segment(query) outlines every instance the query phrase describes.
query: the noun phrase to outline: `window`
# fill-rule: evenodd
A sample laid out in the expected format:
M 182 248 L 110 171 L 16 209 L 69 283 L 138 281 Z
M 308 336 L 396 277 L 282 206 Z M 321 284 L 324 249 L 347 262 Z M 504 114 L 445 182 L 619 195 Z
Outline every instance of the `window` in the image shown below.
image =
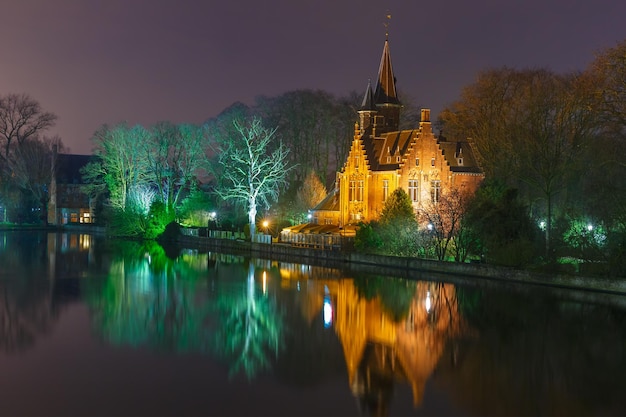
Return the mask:
M 415 161 L 415 166 L 419 166 L 419 158 L 416 158 Z
M 350 180 L 349 187 L 349 201 L 363 201 L 363 180 L 355 181 L 357 180 Z
M 357 191 L 356 200 L 359 201 L 363 201 L 363 194 L 364 182 L 363 180 L 359 180 L 357 183 Z
M 463 159 L 464 158 L 460 157 L 457 159 L 458 163 L 459 166 L 463 166 Z
M 435 157 L 431 158 L 431 166 L 433 166 L 434 168 L 435 164 L 435 158 L 433 158 Z
M 387 160 L 386 161 L 387 163 L 391 163 L 391 157 L 389 156 L 387 156 Z
M 389 181 L 387 180 L 383 180 L 383 202 L 387 200 L 388 196 L 389 185 Z
M 418 202 L 419 200 L 419 184 L 418 180 L 409 180 L 408 185 L 408 192 L 409 196 L 413 202 Z
M 353 201 L 355 200 L 356 190 L 356 181 L 352 180 L 350 180 L 349 185 L 349 201 Z
M 431 182 L 431 201 L 434 203 L 438 203 L 440 198 L 441 190 L 441 182 L 438 180 L 434 180 L 432 181 Z
M 401 161 L 401 157 L 399 156 L 396 157 L 396 162 L 399 163 Z

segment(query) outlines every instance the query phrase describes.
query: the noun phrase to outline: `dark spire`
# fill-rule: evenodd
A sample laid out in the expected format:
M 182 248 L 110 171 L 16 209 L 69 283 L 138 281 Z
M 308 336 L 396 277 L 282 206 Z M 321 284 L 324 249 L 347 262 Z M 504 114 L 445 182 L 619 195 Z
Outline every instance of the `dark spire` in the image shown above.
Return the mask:
M 401 105 L 400 101 L 398 100 L 395 83 L 396 81 L 393 72 L 389 49 L 389 43 L 387 39 L 385 42 L 378 73 L 378 79 L 374 97 L 375 99 L 375 104 L 380 105 L 388 104 Z
M 371 82 L 369 79 L 368 82 L 367 88 L 362 101 L 359 111 L 376 111 L 377 109 L 373 98 L 373 94 L 371 86 Z

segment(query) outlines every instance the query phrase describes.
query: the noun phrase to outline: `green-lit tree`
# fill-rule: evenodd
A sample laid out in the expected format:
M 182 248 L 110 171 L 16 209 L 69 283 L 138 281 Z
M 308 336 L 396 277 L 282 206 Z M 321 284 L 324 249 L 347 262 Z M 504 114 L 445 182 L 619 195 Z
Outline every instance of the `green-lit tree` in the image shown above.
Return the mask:
M 177 209 L 184 195 L 189 193 L 196 179 L 196 175 L 204 161 L 204 154 L 201 143 L 204 139 L 204 129 L 195 125 L 187 124 L 175 125 L 169 122 L 160 122 L 151 128 L 149 140 L 145 144 L 145 150 L 149 172 L 155 187 L 158 191 L 157 196 L 164 204 L 167 210 L 172 208 Z
M 417 219 L 409 196 L 402 188 L 395 189 L 386 201 L 379 219 L 362 225 L 357 232 L 355 239 L 355 247 L 361 251 L 400 256 L 413 256 L 418 254 L 420 243 Z
M 269 208 L 271 201 L 276 201 L 282 188 L 286 186 L 289 172 L 292 168 L 288 163 L 289 149 L 281 142 L 273 143 L 275 137 L 276 129 L 269 129 L 264 126 L 259 118 L 254 118 L 249 122 L 235 120 L 233 124 L 235 133 L 226 137 L 215 137 L 214 150 L 218 163 L 213 165 L 215 177 L 218 181 L 216 192 L 223 200 L 234 200 L 244 205 L 247 209 L 250 232 L 253 237 L 256 232 L 256 218 L 259 205 Z
M 89 163 L 82 171 L 84 178 L 89 184 L 89 191 L 92 195 L 108 192 L 110 204 L 113 208 L 124 211 L 128 209 L 130 201 L 129 197 L 133 192 L 133 188 L 140 188 L 150 182 L 149 167 L 144 147 L 149 140 L 149 132 L 143 127 L 139 125 L 130 128 L 125 122 L 112 127 L 105 125 L 96 131 L 92 139 L 94 146 L 94 155 L 98 158 L 93 162 Z

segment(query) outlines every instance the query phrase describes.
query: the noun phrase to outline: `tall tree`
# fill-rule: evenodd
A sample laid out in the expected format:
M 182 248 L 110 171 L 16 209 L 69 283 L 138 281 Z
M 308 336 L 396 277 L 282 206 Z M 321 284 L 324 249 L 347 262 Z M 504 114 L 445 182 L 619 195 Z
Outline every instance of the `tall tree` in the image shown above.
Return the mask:
M 158 191 L 158 195 L 165 205 L 166 209 L 177 208 L 184 192 L 189 192 L 195 179 L 195 175 L 200 168 L 204 160 L 204 154 L 202 148 L 202 142 L 204 135 L 202 128 L 189 124 L 174 125 L 168 122 L 159 122 L 151 130 L 150 140 L 145 143 L 146 147 L 145 151 L 149 170 L 153 181 Z
M 626 39 L 614 46 L 599 53 L 590 67 L 589 72 L 594 81 L 595 95 L 600 101 L 598 108 L 600 113 L 602 134 L 598 135 L 595 146 L 588 154 L 588 160 L 596 162 L 589 166 L 590 170 L 585 191 L 587 207 L 596 216 L 607 224 L 626 229 L 626 163 L 623 156 L 626 151 Z
M 432 240 L 435 254 L 438 260 L 445 260 L 450 249 L 454 249 L 454 256 L 456 261 L 463 261 L 467 255 L 467 242 L 464 240 L 466 236 L 463 229 L 463 220 L 469 200 L 469 196 L 457 189 L 453 189 L 444 191 L 437 202 L 430 202 L 420 209 L 419 214 L 420 221 L 427 224 L 430 237 Z
M 18 191 L 19 186 L 15 184 L 15 177 L 9 165 L 15 155 L 15 150 L 20 148 L 23 143 L 30 138 L 36 137 L 55 124 L 57 116 L 52 113 L 43 111 L 39 103 L 26 94 L 10 94 L 0 97 L 0 200 L 4 208 L 3 213 L 4 217 L 3 221 L 7 221 L 7 207 L 17 205 L 18 196 L 22 193 Z
M 47 219 L 46 215 L 47 211 L 47 204 L 49 199 L 48 190 L 51 181 L 53 163 L 55 164 L 57 152 L 63 152 L 64 147 L 59 137 L 49 138 L 30 137 L 22 142 L 21 146 L 15 150 L 13 156 L 9 162 L 9 167 L 11 171 L 13 180 L 18 187 L 30 195 L 34 201 L 38 202 L 41 213 L 43 219 Z
M 134 188 L 143 186 L 150 181 L 147 159 L 144 150 L 144 144 L 148 142 L 149 132 L 140 125 L 129 127 L 125 122 L 112 127 L 104 125 L 95 133 L 92 139 L 94 146 L 94 154 L 98 160 L 87 165 L 83 170 L 83 176 L 90 185 L 90 193 L 95 194 L 108 192 L 111 206 L 117 209 L 126 210 L 129 206 L 130 198 Z
M 269 208 L 271 202 L 277 199 L 281 190 L 287 183 L 287 175 L 294 168 L 288 164 L 289 149 L 281 142 L 277 144 L 272 143 L 276 132 L 276 128 L 270 129 L 264 127 L 260 119 L 255 117 L 249 122 L 235 120 L 233 124 L 236 133 L 227 138 L 218 138 L 213 145 L 217 161 L 215 177 L 219 181 L 216 190 L 217 194 L 224 200 L 234 200 L 244 204 L 247 209 L 250 232 L 253 237 L 256 231 L 256 218 L 259 205 Z
M 4 147 L 3 152 L 0 156 L 6 161 L 9 157 L 11 146 L 15 143 L 19 146 L 26 140 L 46 130 L 54 125 L 57 118 L 55 114 L 43 111 L 39 103 L 26 94 L 9 94 L 5 96 L 0 96 L 0 144 Z
M 257 113 L 269 125 L 277 126 L 283 141 L 290 149 L 298 149 L 298 152 L 293 152 L 289 155 L 290 163 L 296 166 L 293 177 L 295 181 L 301 182 L 311 170 L 317 172 L 324 184 L 329 186 L 329 181 L 340 166 L 333 156 L 345 156 L 348 150 L 337 150 L 337 144 L 349 146 L 353 132 L 356 118 L 356 106 L 352 107 L 348 100 L 338 100 L 329 93 L 319 90 L 297 90 L 288 92 L 276 97 L 257 97 Z
M 561 214 L 567 210 L 568 188 L 577 183 L 570 180 L 580 174 L 586 165 L 582 153 L 594 135 L 596 126 L 595 112 L 591 111 L 596 105 L 596 99 L 590 88 L 592 84 L 587 76 L 579 74 L 558 75 L 546 70 L 526 70 L 520 71 L 505 68 L 482 73 L 476 83 L 464 89 L 461 99 L 442 112 L 442 118 L 446 131 L 453 136 L 468 136 L 472 138 L 478 158 L 488 177 L 501 179 L 509 186 L 520 189 L 521 195 L 528 203 L 532 203 L 536 215 L 546 219 L 546 252 L 549 253 L 550 235 L 556 207 Z
M 310 171 L 297 193 L 297 197 L 298 205 L 305 211 L 314 207 L 326 197 L 327 191 L 324 185 L 320 180 L 318 175 L 314 171 Z

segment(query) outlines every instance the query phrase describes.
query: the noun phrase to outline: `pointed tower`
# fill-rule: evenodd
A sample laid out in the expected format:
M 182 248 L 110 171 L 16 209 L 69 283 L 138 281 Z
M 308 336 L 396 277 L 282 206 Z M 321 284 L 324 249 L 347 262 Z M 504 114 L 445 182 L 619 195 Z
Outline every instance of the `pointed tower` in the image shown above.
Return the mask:
M 362 132 L 371 127 L 375 128 L 375 117 L 378 112 L 377 108 L 374 101 L 373 94 L 371 86 L 371 83 L 368 79 L 368 83 L 366 91 L 364 95 L 362 103 L 358 111 L 360 123 L 360 131 Z
M 397 96 L 396 85 L 396 81 L 392 67 L 388 39 L 386 39 L 384 46 L 378 73 L 378 79 L 374 95 L 374 101 L 378 110 L 378 114 L 383 116 L 383 126 L 378 126 L 377 130 L 381 133 L 399 130 L 399 123 L 400 113 L 402 106 Z

